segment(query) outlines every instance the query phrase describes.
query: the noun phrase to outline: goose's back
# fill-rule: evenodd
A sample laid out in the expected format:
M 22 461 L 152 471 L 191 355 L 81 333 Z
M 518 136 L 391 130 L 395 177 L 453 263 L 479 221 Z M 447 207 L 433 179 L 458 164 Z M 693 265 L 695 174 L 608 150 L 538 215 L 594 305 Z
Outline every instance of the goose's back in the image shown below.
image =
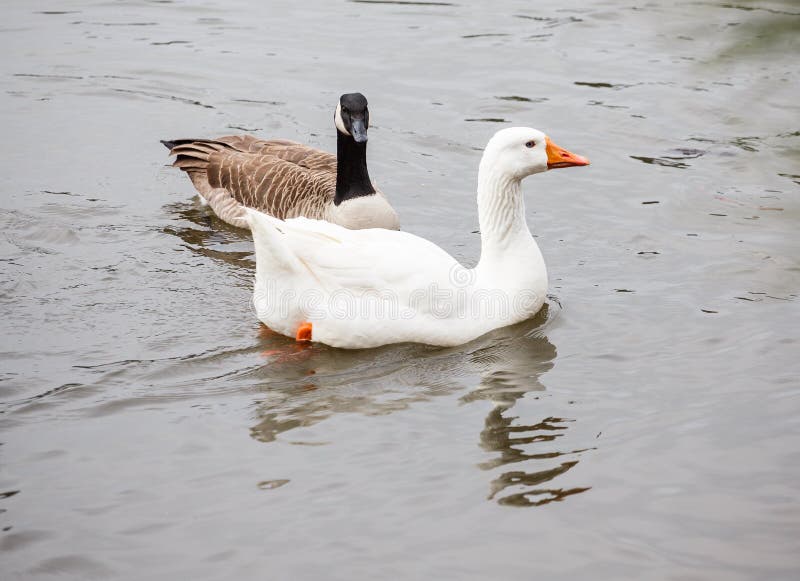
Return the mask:
M 239 227 L 244 207 L 255 208 L 282 219 L 300 216 L 318 219 L 326 219 L 335 194 L 336 174 L 336 155 L 288 140 L 263 140 L 247 135 L 235 135 L 209 140 L 180 140 L 168 143 L 177 158 L 173 165 L 187 172 L 198 191 L 211 205 L 220 218 Z
M 311 170 L 318 171 L 336 172 L 337 164 L 335 155 L 294 141 L 281 139 L 263 140 L 250 135 L 235 135 L 220 138 L 216 140 L 227 145 L 240 152 L 264 155 L 277 157 L 286 161 Z

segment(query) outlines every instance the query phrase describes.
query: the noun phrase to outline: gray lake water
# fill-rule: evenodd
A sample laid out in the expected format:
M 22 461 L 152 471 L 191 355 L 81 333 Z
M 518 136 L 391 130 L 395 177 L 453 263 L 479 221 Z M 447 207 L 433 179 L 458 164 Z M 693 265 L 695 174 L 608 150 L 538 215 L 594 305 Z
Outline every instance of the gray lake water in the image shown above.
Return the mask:
M 0 120 L 4 132 L 0 164 L 0 300 L 3 324 L 0 342 L 0 575 L 5 579 L 682 579 L 796 579 L 800 568 L 800 93 L 798 89 L 800 6 L 795 2 L 631 2 L 612 0 L 547 2 L 227 1 L 5 1 L 0 29 Z M 263 336 L 249 305 L 254 269 L 250 234 L 227 227 L 199 206 L 187 178 L 170 167 L 160 139 L 250 132 L 335 149 L 332 113 L 341 92 L 367 94 L 371 107 L 370 174 L 397 207 L 405 230 L 430 238 L 470 265 L 479 257 L 475 189 L 480 150 L 495 130 L 512 125 L 534 125 L 593 165 L 535 176 L 525 182 L 528 218 L 549 266 L 552 298 L 539 318 L 456 349 L 401 346 L 350 352 Z

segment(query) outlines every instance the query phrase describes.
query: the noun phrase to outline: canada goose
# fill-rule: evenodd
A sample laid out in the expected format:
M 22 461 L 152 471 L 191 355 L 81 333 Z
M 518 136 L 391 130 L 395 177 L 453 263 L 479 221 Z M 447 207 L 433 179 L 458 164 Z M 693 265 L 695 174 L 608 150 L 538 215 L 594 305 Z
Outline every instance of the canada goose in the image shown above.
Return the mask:
M 197 190 L 203 202 L 209 204 L 219 218 L 236 227 L 249 228 L 245 208 L 254 208 L 281 219 L 304 217 L 328 221 L 350 229 L 373 228 L 399 229 L 399 221 L 396 213 L 382 192 L 375 188 L 369 177 L 366 159 L 367 132 L 369 125 L 369 113 L 366 99 L 360 92 L 341 95 L 334 117 L 337 132 L 337 155 L 287 140 L 263 140 L 247 135 L 226 136 L 210 140 L 181 139 L 161 142 L 177 157 L 173 165 L 186 172 Z
M 475 268 L 468 269 L 434 243 L 409 233 L 377 229 L 353 231 L 326 222 L 299 218 L 283 221 L 248 208 L 256 255 L 256 276 L 253 302 L 258 318 L 273 331 L 304 341 L 311 340 L 342 348 L 365 348 L 400 342 L 415 342 L 441 346 L 460 345 L 492 330 L 532 318 L 544 304 L 548 283 L 546 266 L 541 253 L 527 226 L 521 188 L 523 177 L 555 168 L 589 165 L 588 160 L 554 145 L 545 134 L 532 128 L 516 127 L 498 131 L 486 145 L 479 167 L 477 199 L 481 238 L 481 259 Z

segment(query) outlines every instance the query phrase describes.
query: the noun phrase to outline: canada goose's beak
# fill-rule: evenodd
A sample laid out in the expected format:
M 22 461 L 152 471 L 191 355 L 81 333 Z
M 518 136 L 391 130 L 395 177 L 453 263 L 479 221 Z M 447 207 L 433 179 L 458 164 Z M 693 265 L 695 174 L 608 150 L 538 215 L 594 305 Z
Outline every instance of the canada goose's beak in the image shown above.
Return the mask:
M 368 138 L 367 133 L 367 128 L 364 119 L 356 118 L 351 119 L 351 128 L 350 132 L 354 140 L 358 143 L 363 143 L 367 142 Z
M 548 169 L 560 168 L 574 166 L 583 166 L 591 164 L 587 158 L 572 153 L 556 145 L 546 136 L 546 150 L 548 161 Z

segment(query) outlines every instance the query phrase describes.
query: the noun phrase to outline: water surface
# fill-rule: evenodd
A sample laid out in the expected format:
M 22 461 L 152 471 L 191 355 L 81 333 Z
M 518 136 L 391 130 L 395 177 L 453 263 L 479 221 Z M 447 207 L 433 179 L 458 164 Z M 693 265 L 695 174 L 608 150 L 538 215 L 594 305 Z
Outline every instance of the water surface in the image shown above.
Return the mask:
M 800 566 L 800 420 L 798 342 L 800 311 L 798 39 L 800 11 L 793 2 L 491 2 L 128 2 L 6 2 L 0 33 L 0 115 L 5 137 L 0 158 L 0 298 L 3 320 L 0 378 L 0 548 L 3 578 L 384 579 L 794 579 Z M 549 265 L 552 298 L 538 318 L 452 350 L 409 345 L 348 352 L 263 335 L 248 305 L 254 272 L 250 235 L 225 226 L 197 204 L 188 180 L 170 167 L 159 139 L 249 132 L 292 139 L 334 150 L 333 109 L 341 92 L 365 92 L 371 104 L 370 172 L 398 209 L 405 229 L 434 240 L 469 265 L 480 254 L 474 191 L 480 150 L 494 131 L 513 124 L 545 129 L 556 143 L 592 159 L 592 166 L 534 176 L 525 182 L 528 218 Z

